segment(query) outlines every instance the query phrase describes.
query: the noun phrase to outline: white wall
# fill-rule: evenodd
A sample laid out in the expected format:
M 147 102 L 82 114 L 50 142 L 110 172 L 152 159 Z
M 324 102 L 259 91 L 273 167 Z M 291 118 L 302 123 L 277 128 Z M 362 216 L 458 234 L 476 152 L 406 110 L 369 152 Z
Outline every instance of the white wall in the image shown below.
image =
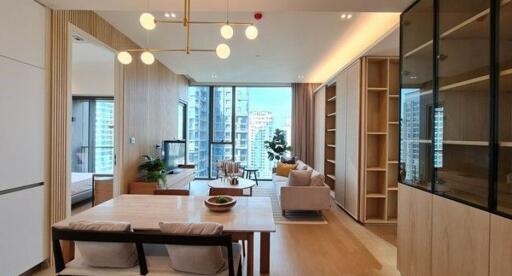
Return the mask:
M 97 45 L 93 42 L 72 42 L 72 94 L 75 96 L 102 96 L 113 97 L 115 88 L 114 83 L 115 79 L 114 72 L 115 61 L 116 62 L 114 53 L 102 46 Z
M 17 275 L 45 260 L 47 256 L 45 225 L 47 210 L 45 193 L 47 185 L 32 187 L 31 184 L 46 182 L 48 169 L 49 97 L 47 86 L 47 40 L 49 15 L 47 9 L 32 0 L 1 0 L 0 5 L 0 177 L 0 266 L 2 275 Z

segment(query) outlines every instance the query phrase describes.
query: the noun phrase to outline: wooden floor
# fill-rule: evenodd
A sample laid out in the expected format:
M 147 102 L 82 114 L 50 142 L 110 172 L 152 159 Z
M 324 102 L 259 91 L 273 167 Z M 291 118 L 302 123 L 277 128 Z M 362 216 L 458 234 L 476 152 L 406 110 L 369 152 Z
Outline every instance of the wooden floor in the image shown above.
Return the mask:
M 333 204 L 332 208 L 324 213 L 329 223 L 325 225 L 314 225 L 278 224 L 276 233 L 271 234 L 271 256 L 270 275 L 316 276 L 323 275 L 400 275 L 396 268 L 397 253 L 396 248 L 396 226 L 390 225 L 382 225 L 364 226 L 356 222 L 343 211 Z M 206 194 L 208 189 L 207 184 L 201 181 L 193 184 L 191 188 L 191 194 Z M 35 275 L 51 275 L 50 270 L 46 269 L 39 272 Z M 259 240 L 255 242 L 257 252 L 254 256 L 259 256 Z M 259 239 L 258 234 L 255 239 Z M 260 261 L 256 259 L 256 264 Z

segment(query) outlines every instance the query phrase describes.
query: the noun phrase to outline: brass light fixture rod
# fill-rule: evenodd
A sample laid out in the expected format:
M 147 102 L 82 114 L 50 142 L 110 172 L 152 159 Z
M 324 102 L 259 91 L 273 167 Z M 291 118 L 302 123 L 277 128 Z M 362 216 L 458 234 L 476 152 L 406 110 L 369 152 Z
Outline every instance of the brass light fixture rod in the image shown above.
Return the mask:
M 215 52 L 215 49 L 195 49 L 191 48 L 187 49 L 162 49 L 144 48 L 136 48 L 132 49 L 127 49 L 123 51 L 130 52 L 143 52 L 147 51 L 155 53 L 160 52 L 206 52 Z
M 244 26 L 254 25 L 254 23 L 246 22 L 242 22 L 222 21 L 189 21 L 186 23 L 191 24 L 208 24 L 221 25 L 225 24 L 234 25 L 246 25 Z M 175 23 L 179 24 L 183 24 L 187 21 L 183 20 L 155 20 L 155 23 L 166 23 L 175 24 Z

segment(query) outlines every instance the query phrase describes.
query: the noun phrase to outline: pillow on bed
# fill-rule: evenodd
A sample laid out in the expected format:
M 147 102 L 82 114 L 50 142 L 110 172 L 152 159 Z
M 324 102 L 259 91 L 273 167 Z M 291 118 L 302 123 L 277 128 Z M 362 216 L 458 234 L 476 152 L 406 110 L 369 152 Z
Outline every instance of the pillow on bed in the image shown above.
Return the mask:
M 138 260 L 135 244 L 129 243 L 118 243 L 96 242 L 88 242 L 78 241 L 75 243 L 84 263 L 92 267 L 128 268 L 136 265 Z M 105 232 L 112 231 L 128 232 L 131 231 L 131 226 L 129 223 L 121 222 L 104 222 L 82 221 L 72 222 L 69 224 L 69 228 L 75 230 L 82 230 L 105 231 Z

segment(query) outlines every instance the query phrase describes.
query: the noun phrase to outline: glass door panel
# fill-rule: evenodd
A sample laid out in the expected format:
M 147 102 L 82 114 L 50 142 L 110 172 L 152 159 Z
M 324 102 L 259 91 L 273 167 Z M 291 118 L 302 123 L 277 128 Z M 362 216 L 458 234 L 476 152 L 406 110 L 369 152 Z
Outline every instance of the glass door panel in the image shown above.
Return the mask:
M 188 133 L 187 146 L 187 163 L 195 165 L 196 177 L 201 178 L 208 178 L 209 158 L 209 95 L 210 87 L 190 87 L 188 93 L 187 124 L 186 128 Z
M 95 100 L 95 124 L 94 128 L 95 134 L 95 151 L 94 155 L 95 161 L 95 172 L 100 173 L 106 173 L 113 174 L 114 154 L 114 100 Z
M 442 160 L 436 168 L 436 192 L 484 207 L 488 207 L 489 137 L 489 109 L 491 92 L 489 79 L 490 67 L 490 22 L 489 7 L 490 1 L 480 1 L 472 0 L 463 2 L 456 0 L 439 1 L 440 6 L 439 21 L 440 33 L 438 63 L 439 67 L 439 85 L 436 120 L 435 136 L 440 137 L 439 144 L 435 146 L 441 150 L 438 155 Z
M 232 143 L 232 132 L 231 125 L 232 127 L 233 109 L 233 87 L 214 87 L 213 94 L 213 108 L 212 112 L 213 126 L 212 141 L 215 142 Z
M 403 15 L 401 25 L 402 37 L 402 51 L 401 94 L 400 98 L 401 102 L 400 134 L 401 138 L 400 151 L 400 181 L 405 184 L 417 186 L 424 189 L 430 189 L 432 172 L 431 168 L 432 152 L 432 123 L 433 101 L 432 92 L 433 70 L 433 0 L 424 0 L 419 2 Z
M 498 179 L 497 195 L 498 203 L 497 207 L 498 211 L 512 215 L 512 123 L 511 125 L 512 117 L 512 27 L 512 3 L 508 1 L 504 1 L 501 7 L 500 19 L 499 46 L 500 51 L 499 55 L 500 73 L 498 98 L 499 112 L 499 128 Z
M 232 160 L 233 158 L 232 151 L 233 153 L 233 148 L 231 144 L 212 144 L 211 147 L 211 169 L 210 167 L 211 174 L 211 178 L 216 178 L 217 174 L 217 166 L 216 166 L 218 161 L 228 160 Z

